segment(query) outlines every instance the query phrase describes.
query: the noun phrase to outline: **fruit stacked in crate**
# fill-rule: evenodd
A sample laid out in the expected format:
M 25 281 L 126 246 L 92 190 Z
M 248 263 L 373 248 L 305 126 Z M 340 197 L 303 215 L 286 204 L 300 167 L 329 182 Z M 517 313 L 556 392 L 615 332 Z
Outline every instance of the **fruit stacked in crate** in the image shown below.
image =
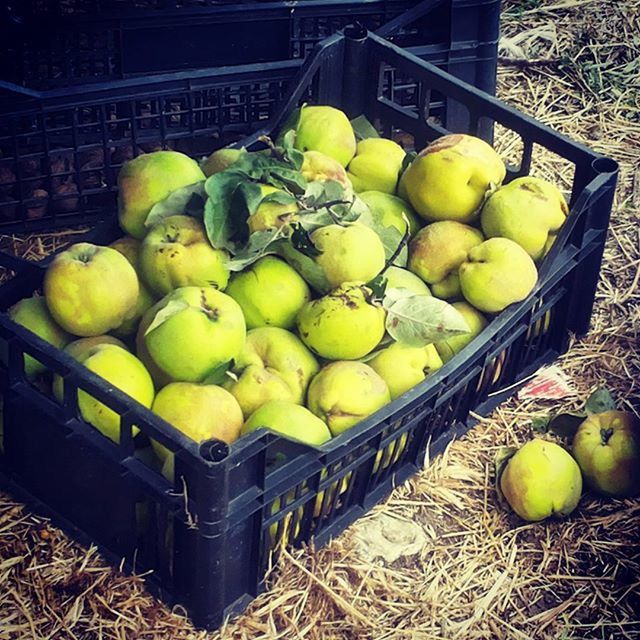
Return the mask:
M 249 432 L 263 427 L 309 445 L 321 446 L 419 384 L 477 336 L 495 314 L 528 296 L 537 282 L 537 264 L 545 257 L 567 215 L 567 203 L 556 186 L 536 177 L 522 177 L 504 185 L 505 163 L 488 143 L 470 135 L 444 135 L 416 154 L 379 135 L 363 117 L 350 121 L 342 111 L 329 106 L 302 106 L 275 140 L 263 139 L 263 150 L 223 149 L 200 161 L 171 150 L 144 154 L 124 164 L 119 176 L 119 222 L 125 235 L 107 247 L 78 242 L 59 254 L 48 264 L 42 296 L 22 300 L 8 311 L 14 319 L 162 417 L 197 443 L 216 438 L 229 444 Z M 77 392 L 81 418 L 113 441 L 120 439 L 119 415 L 84 391 Z M 153 441 L 157 470 L 173 478 L 172 453 Z M 45 366 L 28 355 L 24 363 L 28 377 L 46 382 Z M 374 469 L 391 464 L 404 445 L 401 440 L 395 450 L 380 452 Z M 64 380 L 55 376 L 50 390 L 60 402 L 64 397 Z

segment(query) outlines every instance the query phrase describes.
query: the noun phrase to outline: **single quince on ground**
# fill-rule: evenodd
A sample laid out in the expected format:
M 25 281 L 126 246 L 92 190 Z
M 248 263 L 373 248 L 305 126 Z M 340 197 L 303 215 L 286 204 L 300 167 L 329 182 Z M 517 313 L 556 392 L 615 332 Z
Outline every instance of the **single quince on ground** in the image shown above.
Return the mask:
M 582 478 L 578 464 L 567 451 L 555 443 L 535 438 L 522 446 L 508 461 L 500 479 L 500 487 L 508 503 L 521 518 L 528 521 L 539 521 L 553 515 L 566 516 L 575 509 L 580 499 L 582 488 Z

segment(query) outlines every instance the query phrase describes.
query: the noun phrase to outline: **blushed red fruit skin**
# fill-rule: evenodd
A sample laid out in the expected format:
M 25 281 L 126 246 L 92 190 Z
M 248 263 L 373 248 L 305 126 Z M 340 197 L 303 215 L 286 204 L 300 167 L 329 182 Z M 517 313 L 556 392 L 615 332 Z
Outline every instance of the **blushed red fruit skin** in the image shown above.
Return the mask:
M 575 457 L 582 471 L 586 484 L 600 494 L 615 497 L 629 497 L 640 493 L 640 420 L 634 415 L 627 412 L 613 410 L 589 416 L 580 426 L 574 437 L 572 448 Z

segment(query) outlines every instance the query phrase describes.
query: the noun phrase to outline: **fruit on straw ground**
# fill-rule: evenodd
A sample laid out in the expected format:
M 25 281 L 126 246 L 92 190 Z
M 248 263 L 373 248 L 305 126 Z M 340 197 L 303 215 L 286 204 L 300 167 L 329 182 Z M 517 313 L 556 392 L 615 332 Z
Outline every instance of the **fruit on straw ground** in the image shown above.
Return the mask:
M 215 369 L 230 360 L 237 358 L 245 343 L 246 329 L 241 309 L 233 299 L 212 287 L 183 287 L 173 291 L 147 312 L 151 320 L 144 336 L 145 344 L 151 359 L 160 369 L 175 381 L 201 382 Z
M 361 362 L 337 361 L 325 366 L 312 380 L 308 390 L 307 403 L 310 410 L 327 424 L 334 437 L 347 430 L 391 401 L 389 388 L 383 378 L 369 366 Z
M 522 446 L 508 461 L 500 479 L 501 490 L 512 509 L 522 518 L 528 521 L 538 521 L 553 515 L 566 516 L 575 509 L 580 499 L 582 488 L 582 478 L 578 464 L 567 451 L 555 443 L 535 438 Z
M 383 268 L 385 264 L 385 251 L 383 243 L 375 231 L 359 223 L 346 226 L 335 224 L 325 226 L 312 232 L 310 237 L 314 245 L 322 253 L 314 259 L 321 267 L 331 287 L 336 287 L 348 281 L 361 281 L 366 282 L 374 278 Z
M 44 292 L 48 309 L 56 322 L 68 332 L 78 336 L 96 336 L 117 328 L 126 320 L 137 302 L 139 290 L 138 278 L 134 269 L 125 257 L 115 249 L 86 243 L 77 243 L 56 256 L 47 268 L 44 280 Z
M 414 208 L 427 221 L 450 220 L 467 223 L 477 216 L 486 193 L 492 185 L 501 185 L 506 173 L 505 165 L 491 146 L 479 138 L 462 134 L 451 134 L 439 138 L 427 146 L 408 167 L 402 176 L 399 195 L 405 194 Z
M 468 302 L 481 311 L 492 313 L 500 312 L 511 304 L 522 300 L 530 294 L 537 281 L 537 272 L 534 262 L 522 247 L 513 241 L 505 238 L 492 238 L 469 250 L 467 259 L 459 268 L 458 272 L 463 295 Z
M 9 317 L 15 322 L 25 327 L 56 348 L 61 349 L 73 338 L 55 322 L 50 313 L 43 297 L 30 297 L 19 301 L 8 310 Z M 24 369 L 28 378 L 32 378 L 45 371 L 46 366 L 30 355 L 24 355 Z M 3 344 L 2 359 L 6 366 L 8 355 Z
M 525 176 L 514 180 L 495 191 L 484 204 L 481 215 L 482 229 L 487 237 L 506 237 L 516 242 L 525 249 L 534 260 L 540 259 L 551 245 L 552 241 L 564 222 L 568 213 L 568 206 L 562 193 L 556 186 L 545 180 L 529 176 Z
M 274 326 L 288 329 L 294 326 L 296 317 L 300 309 L 311 297 L 309 286 L 294 268 L 279 258 L 268 255 L 233 276 L 225 292 L 239 304 L 243 311 L 248 329 L 265 326 Z
M 385 330 L 385 313 L 383 308 L 369 301 L 370 291 L 362 282 L 345 283 L 324 296 L 308 303 L 301 309 L 297 322 L 298 331 L 304 343 L 314 352 L 321 357 L 333 360 L 345 360 L 361 358 L 373 350 L 383 337 Z
M 175 151 L 157 151 L 141 155 L 125 163 L 118 174 L 118 214 L 121 227 L 127 233 L 141 240 L 147 232 L 144 223 L 151 208 L 157 203 L 163 200 L 172 192 L 183 187 L 194 184 L 206 178 L 197 162 L 186 155 Z
M 273 327 L 263 327 L 248 331 L 245 345 L 235 360 L 232 370 L 234 378 L 229 377 L 224 386 L 232 393 L 239 403 L 246 418 L 262 405 L 271 400 L 284 400 L 297 404 L 303 404 L 309 382 L 319 369 L 316 359 L 299 337 L 284 329 Z
M 373 190 L 389 194 L 395 194 L 399 176 L 406 153 L 396 142 L 382 138 L 368 138 L 358 142 L 355 156 L 348 165 L 348 175 L 356 193 Z
M 264 404 L 249 416 L 242 428 L 242 434 L 246 434 L 263 427 L 279 433 L 287 438 L 313 445 L 322 445 L 331 438 L 331 433 L 325 423 L 308 409 L 298 404 L 281 400 L 273 400 Z
M 152 410 L 188 437 L 198 443 L 213 439 L 221 440 L 228 444 L 232 443 L 239 437 L 243 422 L 242 412 L 236 400 L 229 392 L 217 385 L 180 382 L 172 382 L 159 391 L 153 403 Z M 152 441 L 152 445 L 157 454 L 164 462 L 173 456 L 168 449 L 156 441 Z
M 295 148 L 302 151 L 319 151 L 338 161 L 343 167 L 347 166 L 355 154 L 356 150 L 356 138 L 350 122 L 346 115 L 340 110 L 330 106 L 302 106 L 300 116 L 296 129 Z
M 454 221 L 439 221 L 420 229 L 410 243 L 408 268 L 430 285 L 431 292 L 434 296 L 444 299 L 456 298 L 461 296 L 460 283 L 458 275 L 458 268 L 465 261 L 470 250 L 474 247 L 482 243 L 484 239 L 480 231 L 467 225 Z
M 580 426 L 573 439 L 572 451 L 582 471 L 586 484 L 597 492 L 607 496 L 624 497 L 636 495 L 640 490 L 640 420 L 633 413 L 613 410 L 589 416 Z
M 228 255 L 226 251 L 213 248 L 207 238 L 204 226 L 201 222 L 192 217 L 184 215 L 175 215 L 166 218 L 151 228 L 142 242 L 140 252 L 140 268 L 144 280 L 156 295 L 162 296 L 177 288 L 187 286 L 206 286 L 210 285 L 222 290 L 226 287 L 229 277 L 229 272 L 225 265 Z

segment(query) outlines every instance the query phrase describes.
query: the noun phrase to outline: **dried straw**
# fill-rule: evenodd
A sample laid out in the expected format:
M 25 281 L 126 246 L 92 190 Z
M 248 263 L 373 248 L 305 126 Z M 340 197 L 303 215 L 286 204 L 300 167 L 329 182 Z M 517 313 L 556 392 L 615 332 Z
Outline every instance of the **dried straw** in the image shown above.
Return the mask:
M 531 418 L 553 410 L 577 408 L 591 390 L 606 384 L 625 409 L 640 410 L 640 187 L 638 144 L 640 137 L 640 1 L 612 2 L 605 0 L 508 0 L 503 7 L 503 41 L 498 93 L 505 101 L 621 162 L 621 174 L 591 330 L 558 362 L 576 391 L 562 402 L 511 399 L 492 414 L 365 518 L 375 518 L 382 512 L 422 524 L 427 540 L 419 555 L 401 558 L 389 565 L 364 561 L 358 554 L 353 528 L 321 550 L 311 548 L 285 552 L 270 579 L 270 590 L 255 601 L 246 613 L 215 633 L 196 632 L 182 615 L 167 610 L 144 591 L 142 580 L 107 568 L 93 549 L 84 549 L 4 495 L 0 502 L 0 638 L 227 639 L 301 638 L 305 640 L 372 639 L 381 640 L 580 638 L 640 638 L 640 503 L 636 500 L 601 500 L 587 493 L 571 519 L 527 525 L 499 504 L 492 485 L 493 457 L 500 446 L 521 444 L 532 435 Z M 535 174 L 557 176 L 560 184 L 569 185 L 570 175 L 557 159 L 538 154 L 534 159 Z M 514 150 L 516 142 L 499 136 L 503 151 Z

